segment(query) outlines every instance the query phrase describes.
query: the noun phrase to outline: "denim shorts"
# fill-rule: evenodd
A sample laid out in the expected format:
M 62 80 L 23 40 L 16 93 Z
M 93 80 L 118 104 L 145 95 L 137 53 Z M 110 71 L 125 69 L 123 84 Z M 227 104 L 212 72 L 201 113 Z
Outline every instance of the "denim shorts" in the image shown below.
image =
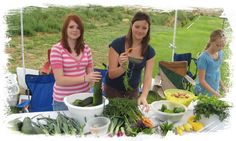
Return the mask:
M 53 105 L 52 103 L 53 107 L 53 111 L 57 111 L 68 110 L 68 109 L 64 102 L 60 102 L 53 100 Z

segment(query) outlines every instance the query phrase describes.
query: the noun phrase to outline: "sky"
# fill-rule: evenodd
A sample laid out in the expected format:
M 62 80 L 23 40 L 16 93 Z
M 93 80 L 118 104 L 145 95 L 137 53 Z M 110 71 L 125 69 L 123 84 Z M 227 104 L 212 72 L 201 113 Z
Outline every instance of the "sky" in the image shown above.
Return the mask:
M 236 56 L 234 46 L 235 48 L 236 43 L 235 39 L 236 35 L 236 9 L 234 4 L 232 4 L 232 0 L 178 0 L 124 0 L 70 0 L 33 0 L 29 1 L 23 0 L 8 0 L 3 2 L 0 6 L 0 40 L 1 38 L 0 47 L 0 58 L 1 56 L 0 65 L 0 89 L 2 93 L 0 95 L 0 122 L 5 121 L 7 117 L 4 114 L 6 101 L 6 97 L 8 93 L 6 87 L 5 77 L 7 73 L 7 69 L 6 67 L 8 56 L 4 51 L 5 44 L 10 40 L 6 38 L 5 30 L 6 32 L 6 25 L 4 19 L 4 15 L 6 15 L 9 10 L 29 6 L 45 6 L 49 5 L 62 6 L 88 5 L 90 4 L 94 5 L 111 6 L 138 6 L 147 7 L 166 10 L 183 9 L 187 9 L 192 7 L 205 8 L 223 8 L 227 18 L 233 31 L 232 39 L 229 45 L 233 53 L 229 61 L 230 65 L 230 69 L 232 72 L 231 80 L 235 80 L 235 71 L 234 71 L 236 67 L 234 61 Z M 168 140 L 184 140 L 182 139 L 194 140 L 205 139 L 203 140 L 214 139 L 225 139 L 226 137 L 233 136 L 233 131 L 235 131 L 235 108 L 233 108 L 231 114 L 231 118 L 234 120 L 230 120 L 230 128 L 221 131 L 216 133 L 206 134 L 199 134 L 186 136 L 182 137 L 176 136 L 171 136 L 164 139 Z M 39 139 L 51 139 L 64 140 L 65 137 L 53 137 L 37 136 L 37 138 L 34 136 L 22 136 L 15 134 L 10 133 L 5 129 L 1 127 L 1 135 L 6 136 L 6 138 L 18 139 L 21 138 L 25 140 Z M 236 89 L 235 82 L 233 81 L 233 85 L 229 93 L 225 99 L 233 103 L 235 98 Z M 148 140 L 154 139 L 150 136 L 146 137 L 138 137 L 134 140 Z M 66 139 L 70 138 L 70 140 L 79 140 L 76 138 L 66 137 Z M 81 140 L 93 140 L 88 138 L 84 138 Z M 102 139 L 105 140 L 112 140 L 110 139 Z M 128 140 L 133 140 L 132 138 Z

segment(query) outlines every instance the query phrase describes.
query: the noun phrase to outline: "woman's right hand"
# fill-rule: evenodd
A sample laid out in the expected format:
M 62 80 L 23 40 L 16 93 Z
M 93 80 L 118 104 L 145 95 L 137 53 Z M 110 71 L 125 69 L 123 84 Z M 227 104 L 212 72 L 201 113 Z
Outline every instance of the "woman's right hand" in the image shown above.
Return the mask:
M 99 81 L 102 77 L 101 73 L 99 72 L 90 72 L 89 74 L 85 75 L 84 80 L 85 78 L 85 82 L 99 82 Z
M 120 65 L 120 66 L 125 67 L 126 63 L 127 61 L 128 63 L 128 57 L 127 53 L 123 52 L 125 53 L 121 53 L 118 59 L 118 61 Z

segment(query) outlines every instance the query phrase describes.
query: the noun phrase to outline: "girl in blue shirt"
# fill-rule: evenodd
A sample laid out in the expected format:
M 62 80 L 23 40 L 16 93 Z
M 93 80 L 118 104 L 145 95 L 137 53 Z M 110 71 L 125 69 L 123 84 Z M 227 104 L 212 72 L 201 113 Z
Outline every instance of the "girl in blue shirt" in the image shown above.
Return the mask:
M 141 12 L 137 12 L 134 16 L 131 22 L 130 28 L 128 34 L 125 36 L 120 37 L 114 40 L 109 46 L 109 56 L 108 54 L 109 62 L 109 68 L 104 88 L 105 93 L 106 97 L 110 98 L 119 97 L 134 98 L 138 98 L 138 104 L 148 107 L 147 96 L 151 86 L 152 75 L 154 63 L 154 59 L 155 53 L 154 49 L 149 45 L 150 35 L 150 17 L 145 13 Z M 128 64 L 128 83 L 131 87 L 133 89 L 128 91 L 124 85 L 124 77 L 126 72 L 125 65 Z M 144 71 L 143 86 L 142 93 L 139 97 L 139 91 L 138 87 L 141 81 L 141 76 L 143 68 L 145 68 Z M 128 58 L 130 56 L 141 59 L 141 62 L 134 62 Z M 131 49 L 133 51 L 127 51 Z
M 224 48 L 226 42 L 226 38 L 222 30 L 216 30 L 211 33 L 209 41 L 206 47 L 204 52 L 202 52 L 198 59 L 197 63 L 198 73 L 198 78 L 196 82 L 195 91 L 196 94 L 206 94 L 210 96 L 222 97 L 221 96 L 219 92 L 219 88 L 221 87 L 223 91 L 227 91 L 221 80 L 220 75 L 220 69 L 223 59 L 223 53 L 222 49 Z

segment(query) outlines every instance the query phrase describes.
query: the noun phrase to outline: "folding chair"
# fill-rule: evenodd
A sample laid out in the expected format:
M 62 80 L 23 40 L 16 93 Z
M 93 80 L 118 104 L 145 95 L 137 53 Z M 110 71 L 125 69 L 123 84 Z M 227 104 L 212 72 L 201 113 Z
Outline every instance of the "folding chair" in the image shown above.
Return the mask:
M 167 89 L 173 89 L 173 88 L 189 90 L 192 85 L 195 85 L 195 83 L 193 79 L 187 75 L 187 61 L 180 61 L 172 62 L 164 61 L 160 61 L 159 64 L 159 75 L 156 77 L 162 80 L 159 81 L 162 82 L 158 85 L 155 85 L 154 87 L 154 91 L 155 91 L 162 97 L 164 97 L 164 91 Z
M 20 86 L 26 90 L 28 89 L 26 84 L 25 81 L 25 76 L 26 74 L 30 74 L 39 75 L 39 71 L 37 70 L 27 68 L 17 67 L 16 70 L 17 74 L 17 78 L 19 85 Z
M 35 112 L 48 111 L 52 111 L 53 109 L 52 105 L 53 97 L 52 98 L 53 90 L 53 86 L 55 82 L 54 76 L 52 74 L 46 75 L 35 75 L 27 74 L 25 77 L 25 81 L 29 90 L 30 90 L 31 94 L 31 99 L 24 101 L 24 102 L 17 105 L 18 108 L 23 108 L 28 107 L 28 111 L 26 110 L 28 112 Z
M 105 77 L 107 73 L 108 70 L 106 69 L 101 69 L 95 68 L 94 71 L 100 72 L 102 76 L 102 82 L 105 83 Z
M 102 64 L 104 68 L 105 69 L 98 68 L 94 68 L 94 71 L 100 72 L 102 76 L 102 82 L 105 83 L 105 78 L 108 70 L 108 66 L 104 63 L 102 63 Z
M 196 66 L 197 66 L 197 60 L 196 58 L 193 58 L 191 53 L 187 53 L 179 54 L 174 53 L 174 61 L 187 61 L 188 67 L 187 71 L 187 75 L 189 75 L 194 81 L 197 76 L 197 67 L 196 68 L 195 66 L 195 71 L 193 74 L 190 69 L 191 63 L 193 61 L 195 65 Z

